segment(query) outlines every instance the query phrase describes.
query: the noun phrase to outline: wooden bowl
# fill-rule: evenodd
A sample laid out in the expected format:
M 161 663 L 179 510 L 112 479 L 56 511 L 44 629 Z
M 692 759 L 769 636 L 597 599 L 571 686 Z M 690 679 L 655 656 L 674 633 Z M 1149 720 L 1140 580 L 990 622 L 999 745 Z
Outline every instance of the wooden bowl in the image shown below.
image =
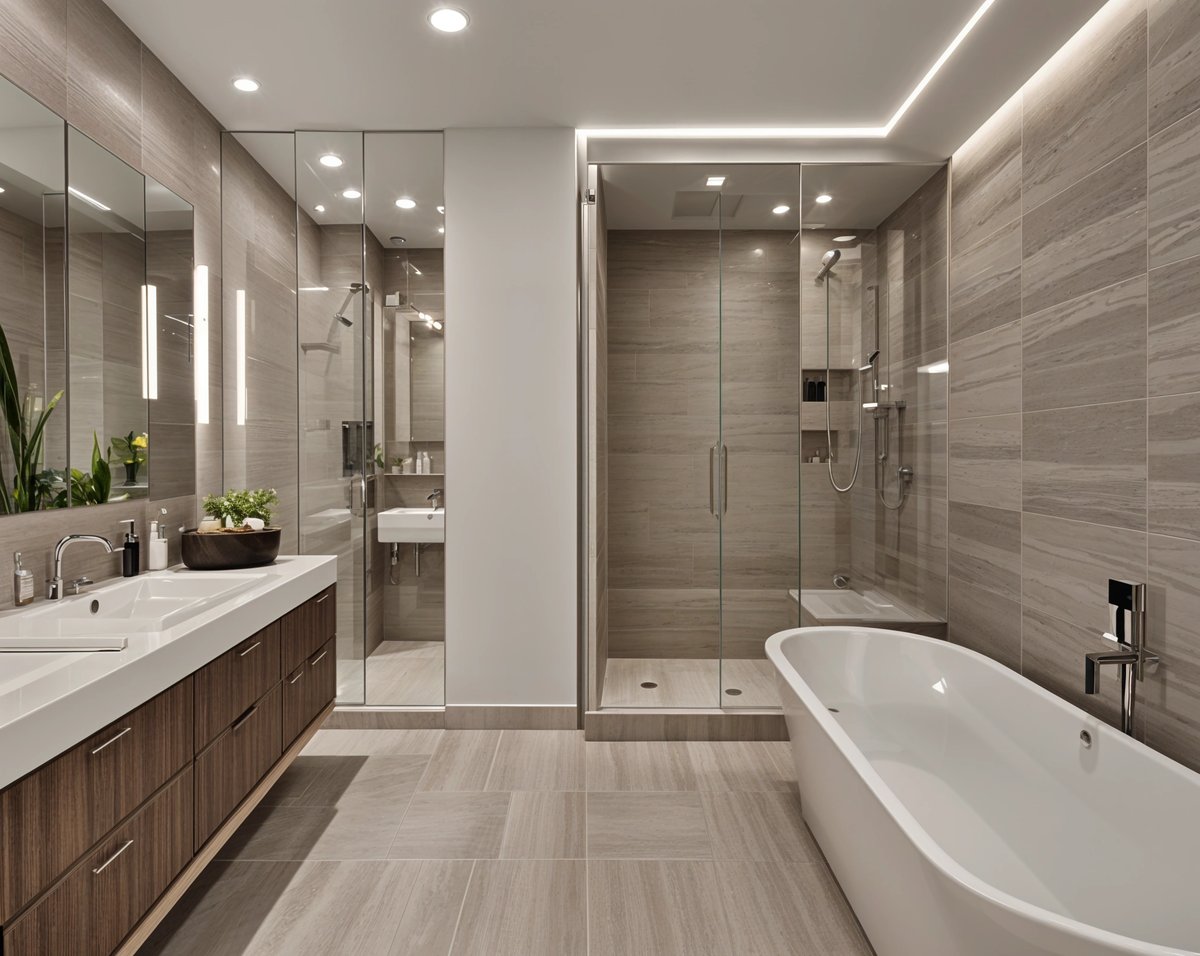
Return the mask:
M 258 567 L 272 564 L 278 556 L 281 544 L 281 528 L 267 528 L 260 531 L 225 531 L 209 533 L 200 533 L 194 529 L 183 532 L 181 539 L 181 550 L 183 563 L 192 570 L 228 570 Z

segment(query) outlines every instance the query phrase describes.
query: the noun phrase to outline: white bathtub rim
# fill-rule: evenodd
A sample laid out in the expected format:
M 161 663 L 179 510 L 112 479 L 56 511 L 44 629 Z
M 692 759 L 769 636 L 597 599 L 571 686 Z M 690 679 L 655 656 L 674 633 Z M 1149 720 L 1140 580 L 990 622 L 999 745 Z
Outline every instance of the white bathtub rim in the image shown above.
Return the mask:
M 1200 787 L 1199 775 L 1003 665 L 971 649 L 942 640 L 898 630 L 853 625 L 790 628 L 772 635 L 765 644 L 767 656 L 820 725 L 912 844 L 930 864 L 969 893 L 1016 915 L 1076 934 L 1087 941 L 1112 947 L 1135 948 L 1146 956 L 1198 956 L 1198 952 L 1155 943 L 1096 927 L 1021 899 L 1003 891 L 976 876 L 946 853 L 902 803 L 782 652 L 781 645 L 791 636 L 827 634 L 831 636 L 857 631 L 882 634 L 952 649 L 956 653 L 968 655 L 1007 679 L 1016 679 L 1031 691 L 1083 722 L 1094 736 L 1098 734 L 1124 744 L 1132 744 L 1166 770 Z

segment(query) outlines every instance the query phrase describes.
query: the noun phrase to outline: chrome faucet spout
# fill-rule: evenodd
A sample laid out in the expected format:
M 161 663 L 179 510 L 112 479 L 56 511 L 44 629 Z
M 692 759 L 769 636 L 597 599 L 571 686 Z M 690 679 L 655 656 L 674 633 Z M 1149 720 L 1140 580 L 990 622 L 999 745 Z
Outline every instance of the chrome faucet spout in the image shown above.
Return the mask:
M 1121 731 L 1130 735 L 1134 734 L 1135 689 L 1137 682 L 1143 680 L 1147 670 L 1153 671 L 1159 661 L 1158 657 L 1147 652 L 1145 645 L 1145 618 L 1146 604 L 1145 585 L 1116 580 L 1109 580 L 1109 629 L 1101 636 L 1117 645 L 1121 650 L 1106 653 L 1094 652 L 1085 654 L 1084 692 L 1089 695 L 1099 694 L 1099 677 L 1103 666 L 1116 666 L 1119 670 L 1121 698 Z
M 102 545 L 108 555 L 116 552 L 109 540 L 103 536 L 92 534 L 70 534 L 59 540 L 55 547 L 53 557 L 53 569 L 52 576 L 48 582 L 47 596 L 49 600 L 58 600 L 62 598 L 64 593 L 64 584 L 62 576 L 62 562 L 65 551 L 72 545 L 82 542 L 92 542 Z M 87 580 L 82 578 L 78 581 L 80 586 Z

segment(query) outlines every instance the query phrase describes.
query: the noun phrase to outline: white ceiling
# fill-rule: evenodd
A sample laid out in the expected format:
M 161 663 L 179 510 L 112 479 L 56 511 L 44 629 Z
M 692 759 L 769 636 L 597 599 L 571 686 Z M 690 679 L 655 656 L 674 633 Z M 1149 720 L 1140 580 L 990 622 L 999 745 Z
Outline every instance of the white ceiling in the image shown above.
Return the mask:
M 229 129 L 437 129 L 465 126 L 743 126 L 878 125 L 885 123 L 979 6 L 979 0 L 747 0 L 700 4 L 694 0 L 457 0 L 472 18 L 469 28 L 458 36 L 435 33 L 425 20 L 434 3 L 377 0 L 331 3 L 326 0 L 108 0 L 109 4 Z M 1102 4 L 1102 0 L 997 0 L 876 155 L 945 158 Z M 246 73 L 263 83 L 258 94 L 239 94 L 230 80 Z
M 825 228 L 846 231 L 874 228 L 920 187 L 939 168 L 937 164 L 839 165 L 738 165 L 711 163 L 682 165 L 664 164 L 603 165 L 601 169 L 606 217 L 609 229 L 710 229 L 720 227 L 726 229 L 799 229 L 802 220 L 805 228 Z M 713 210 L 708 217 L 676 216 L 675 201 L 680 192 L 691 196 L 700 193 L 714 196 Z M 725 176 L 725 181 L 719 189 L 705 185 L 709 176 Z M 829 203 L 819 204 L 815 198 L 823 193 L 833 197 Z M 783 215 L 772 211 L 781 204 L 790 207 Z M 723 195 L 719 211 L 714 199 L 717 193 Z

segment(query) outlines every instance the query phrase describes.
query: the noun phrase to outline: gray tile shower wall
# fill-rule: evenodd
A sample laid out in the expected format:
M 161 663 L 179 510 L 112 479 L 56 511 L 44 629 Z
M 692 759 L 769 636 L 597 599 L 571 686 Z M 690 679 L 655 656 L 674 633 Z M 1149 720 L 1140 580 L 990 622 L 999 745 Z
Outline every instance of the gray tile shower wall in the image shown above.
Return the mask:
M 0 73 L 125 161 L 172 189 L 195 207 L 195 261 L 210 269 L 210 422 L 196 425 L 195 453 L 196 495 L 178 496 L 177 480 L 150 491 L 153 500 L 0 519 L 0 573 L 10 573 L 12 551 L 22 549 L 36 575 L 48 570 L 48 546 L 68 531 L 93 531 L 115 537 L 120 518 L 138 518 L 142 532 L 161 507 L 167 507 L 173 538 L 178 524 L 194 522 L 200 495 L 222 488 L 220 248 L 220 124 L 101 0 L 12 0 L 0 8 Z M 94 558 L 79 555 L 79 570 L 98 580 L 119 573 L 119 562 L 101 555 Z M 11 595 L 0 589 L 0 608 L 11 605 Z M 151 447 L 163 447 L 151 433 Z
M 1149 583 L 1149 644 L 1164 664 L 1140 686 L 1139 738 L 1168 755 L 1200 770 L 1200 377 L 1200 224 L 1200 7 L 1190 0 L 1120 0 L 1108 5 L 955 153 L 952 167 L 949 454 L 950 638 L 987 654 L 1097 714 L 1112 718 L 1117 685 L 1109 681 L 1098 698 L 1082 694 L 1082 656 L 1104 647 L 1106 579 L 1115 576 Z

